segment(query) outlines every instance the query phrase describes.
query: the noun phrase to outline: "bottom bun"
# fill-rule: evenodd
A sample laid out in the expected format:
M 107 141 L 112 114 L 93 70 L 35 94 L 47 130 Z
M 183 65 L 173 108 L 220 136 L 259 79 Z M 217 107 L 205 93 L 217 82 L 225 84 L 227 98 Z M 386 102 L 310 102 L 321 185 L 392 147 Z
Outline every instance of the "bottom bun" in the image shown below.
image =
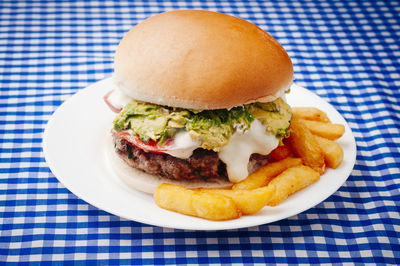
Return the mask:
M 154 175 L 149 174 L 128 165 L 124 160 L 114 149 L 113 144 L 111 136 L 108 141 L 107 150 L 107 155 L 110 162 L 112 168 L 119 178 L 127 185 L 132 188 L 149 194 L 153 194 L 155 190 L 160 184 L 165 183 L 181 185 L 187 188 L 219 188 L 228 187 L 232 185 L 229 181 L 220 179 L 194 180 L 177 180 L 169 179 Z

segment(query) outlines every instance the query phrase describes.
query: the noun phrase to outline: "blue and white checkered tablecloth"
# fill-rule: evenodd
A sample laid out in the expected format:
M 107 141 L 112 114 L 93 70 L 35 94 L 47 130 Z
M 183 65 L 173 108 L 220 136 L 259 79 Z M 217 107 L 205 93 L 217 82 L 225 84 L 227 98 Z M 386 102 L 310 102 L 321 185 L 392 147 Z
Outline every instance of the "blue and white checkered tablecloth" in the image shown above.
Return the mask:
M 185 2 L 137 1 L 24 1 L 1 0 L 0 5 L 0 259 L 0 264 L 28 262 L 84 262 L 104 264 L 234 264 L 273 263 L 296 264 L 343 263 L 400 264 L 400 77 L 400 2 L 396 0 L 358 1 L 337 0 L 269 1 L 192 1 Z M 281 42 L 294 62 L 296 83 L 314 91 L 332 104 L 349 122 L 357 142 L 357 161 L 351 176 L 339 190 L 322 203 L 298 215 L 270 224 L 245 229 L 213 232 L 175 230 L 155 227 L 123 219 L 98 209 L 78 198 L 61 185 L 46 165 L 41 148 L 43 130 L 49 118 L 59 105 L 80 89 L 111 75 L 114 50 L 120 39 L 131 27 L 150 15 L 164 11 L 183 8 L 214 10 L 238 16 L 259 25 Z

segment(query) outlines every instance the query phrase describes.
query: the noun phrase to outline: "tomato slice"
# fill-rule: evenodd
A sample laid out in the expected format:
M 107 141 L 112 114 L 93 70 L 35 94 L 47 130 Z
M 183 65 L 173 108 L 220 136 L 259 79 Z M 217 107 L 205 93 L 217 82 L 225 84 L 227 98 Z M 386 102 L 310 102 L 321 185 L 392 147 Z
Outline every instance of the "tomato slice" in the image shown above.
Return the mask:
M 122 138 L 133 145 L 147 152 L 163 154 L 168 150 L 168 147 L 170 143 L 170 141 L 169 141 L 164 145 L 160 147 L 157 142 L 158 141 L 151 140 L 147 143 L 142 141 L 139 137 L 133 135 L 128 132 L 124 131 L 115 131 L 115 134 L 119 135 Z
M 274 160 L 279 161 L 284 159 L 288 157 L 291 153 L 291 152 L 290 148 L 286 145 L 283 145 L 279 146 L 270 153 L 270 155 Z

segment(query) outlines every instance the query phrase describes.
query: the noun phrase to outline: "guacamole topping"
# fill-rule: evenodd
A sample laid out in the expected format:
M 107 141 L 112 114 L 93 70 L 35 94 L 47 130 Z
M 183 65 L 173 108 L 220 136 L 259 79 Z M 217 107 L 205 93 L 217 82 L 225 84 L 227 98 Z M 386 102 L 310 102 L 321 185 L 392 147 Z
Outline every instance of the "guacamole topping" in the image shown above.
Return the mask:
M 177 131 L 182 129 L 188 131 L 191 138 L 199 143 L 202 148 L 213 150 L 217 152 L 224 146 L 228 144 L 231 136 L 237 131 L 245 132 L 250 128 L 250 124 L 256 119 L 266 126 L 266 131 L 281 139 L 288 136 L 288 129 L 292 115 L 290 108 L 283 99 L 279 98 L 271 103 L 254 103 L 236 107 L 231 109 L 205 110 L 195 110 L 176 108 L 158 105 L 132 100 L 126 105 L 114 120 L 114 129 L 117 131 L 130 130 L 139 137 L 142 141 L 147 142 L 151 140 L 157 141 L 161 146 L 165 141 L 174 136 Z

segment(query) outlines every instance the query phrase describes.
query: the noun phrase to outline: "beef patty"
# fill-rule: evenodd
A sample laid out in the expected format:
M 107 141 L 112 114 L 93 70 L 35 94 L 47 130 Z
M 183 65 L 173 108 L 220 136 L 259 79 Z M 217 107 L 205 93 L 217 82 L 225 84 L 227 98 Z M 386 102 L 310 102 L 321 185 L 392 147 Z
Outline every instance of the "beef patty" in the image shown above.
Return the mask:
M 180 159 L 168 154 L 155 153 L 147 152 L 135 146 L 120 135 L 116 131 L 112 131 L 115 149 L 122 159 L 132 167 L 139 169 L 147 173 L 177 180 L 186 179 L 196 179 L 219 178 L 227 179 L 226 165 L 219 158 L 217 153 L 213 151 L 200 148 L 196 149 L 188 159 Z M 268 162 L 268 156 L 264 156 L 259 154 L 253 154 L 250 159 L 249 164 L 249 172 L 252 172 Z

